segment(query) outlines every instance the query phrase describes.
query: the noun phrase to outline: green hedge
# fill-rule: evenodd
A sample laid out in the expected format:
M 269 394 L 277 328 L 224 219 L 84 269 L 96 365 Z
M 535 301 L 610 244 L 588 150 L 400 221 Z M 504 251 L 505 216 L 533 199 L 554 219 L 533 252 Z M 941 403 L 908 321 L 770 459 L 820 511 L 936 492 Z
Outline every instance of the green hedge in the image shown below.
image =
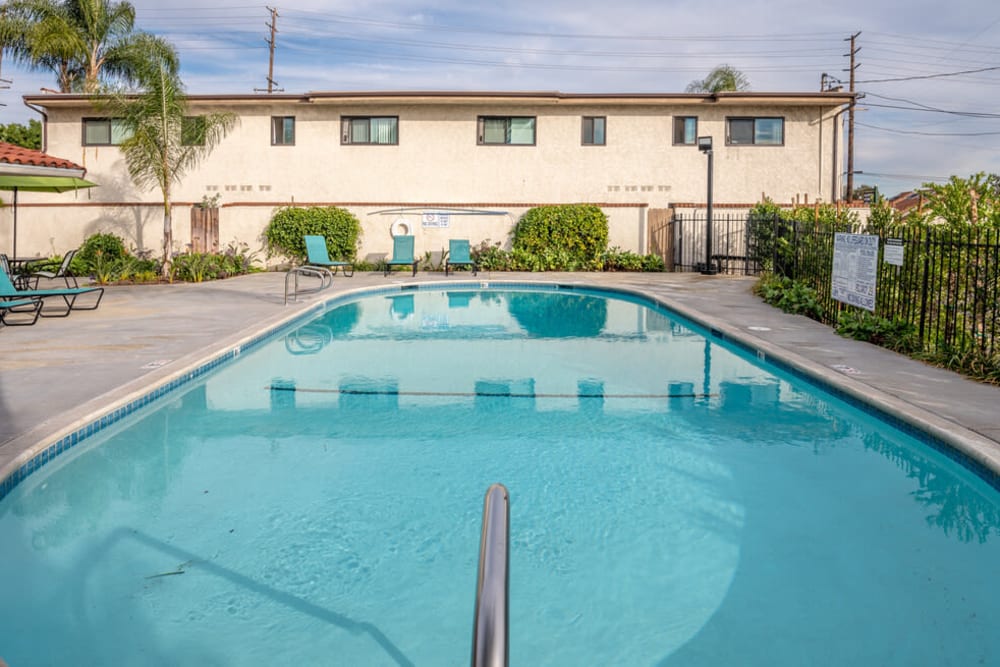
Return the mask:
M 267 251 L 270 256 L 281 254 L 304 260 L 307 254 L 304 239 L 305 235 L 320 235 L 326 238 L 328 252 L 332 260 L 353 261 L 356 257 L 361 234 L 361 225 L 357 218 L 350 212 L 337 207 L 288 207 L 277 210 L 264 232 Z
M 553 263 L 565 263 L 569 269 L 598 270 L 603 268 L 602 256 L 607 248 L 608 238 L 608 220 L 602 210 L 594 205 L 577 204 L 544 206 L 529 209 L 513 229 L 512 247 L 515 254 L 521 252 L 539 259 L 538 264 L 545 267 L 540 270 L 549 269 Z

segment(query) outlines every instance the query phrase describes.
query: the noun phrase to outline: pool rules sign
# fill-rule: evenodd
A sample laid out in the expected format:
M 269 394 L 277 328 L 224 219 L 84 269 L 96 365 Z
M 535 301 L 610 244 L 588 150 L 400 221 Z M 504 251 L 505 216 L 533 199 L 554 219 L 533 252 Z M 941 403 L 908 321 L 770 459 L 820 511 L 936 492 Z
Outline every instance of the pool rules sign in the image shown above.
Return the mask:
M 845 303 L 863 308 L 874 312 L 875 308 L 876 284 L 879 249 L 879 237 L 874 235 L 835 233 L 831 294 L 834 299 Z

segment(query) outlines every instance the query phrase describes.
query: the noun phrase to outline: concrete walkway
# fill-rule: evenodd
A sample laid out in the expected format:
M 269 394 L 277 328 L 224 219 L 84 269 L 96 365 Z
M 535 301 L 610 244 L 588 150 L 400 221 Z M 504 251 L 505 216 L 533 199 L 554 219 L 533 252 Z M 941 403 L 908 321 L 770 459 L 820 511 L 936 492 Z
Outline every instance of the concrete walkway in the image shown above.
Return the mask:
M 467 281 L 470 274 L 446 277 L 439 273 L 420 273 L 414 278 L 398 273 L 386 279 L 380 273 L 358 274 L 348 279 L 338 276 L 332 288 L 283 306 L 285 273 L 264 273 L 208 283 L 109 287 L 98 311 L 79 311 L 64 319 L 42 319 L 35 326 L 0 328 L 0 481 L 57 438 L 91 421 L 109 408 L 170 380 L 245 339 L 299 315 L 337 293 L 396 284 Z M 480 272 L 479 281 L 557 282 L 629 289 L 661 301 L 684 316 L 883 409 L 940 438 L 1000 475 L 1000 388 L 981 384 L 865 343 L 840 338 L 830 328 L 803 317 L 787 315 L 763 303 L 750 292 L 754 279 L 688 274 L 525 274 Z

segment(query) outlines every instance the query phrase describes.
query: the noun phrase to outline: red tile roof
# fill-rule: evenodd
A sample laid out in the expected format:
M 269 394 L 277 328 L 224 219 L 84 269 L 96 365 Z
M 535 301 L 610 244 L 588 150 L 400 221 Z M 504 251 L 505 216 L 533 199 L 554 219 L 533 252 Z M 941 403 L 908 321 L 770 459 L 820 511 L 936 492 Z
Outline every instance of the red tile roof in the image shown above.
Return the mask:
M 84 170 L 84 168 L 68 160 L 48 155 L 40 151 L 29 149 L 6 143 L 0 142 L 0 164 L 5 164 L 29 166 L 58 168 L 78 170 Z

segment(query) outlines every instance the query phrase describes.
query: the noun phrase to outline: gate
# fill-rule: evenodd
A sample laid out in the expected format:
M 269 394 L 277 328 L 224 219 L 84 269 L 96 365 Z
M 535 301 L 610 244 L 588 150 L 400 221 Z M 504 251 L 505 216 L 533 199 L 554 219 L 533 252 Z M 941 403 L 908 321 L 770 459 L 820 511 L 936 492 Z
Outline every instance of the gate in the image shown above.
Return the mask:
M 671 272 L 675 270 L 674 259 L 674 240 L 672 218 L 673 214 L 671 209 L 648 209 L 648 225 L 650 245 L 650 253 L 657 255 L 663 259 L 666 271 Z
M 705 214 L 687 213 L 678 213 L 670 209 L 650 210 L 649 220 L 650 242 L 651 251 L 663 258 L 667 271 L 702 271 L 705 267 L 706 258 L 705 241 L 708 230 Z M 741 275 L 757 275 L 762 268 L 751 252 L 748 219 L 746 214 L 712 215 L 712 243 L 711 266 L 718 273 Z
M 192 206 L 191 211 L 191 251 L 195 253 L 202 253 L 217 252 L 219 245 L 219 207 L 210 207 Z

